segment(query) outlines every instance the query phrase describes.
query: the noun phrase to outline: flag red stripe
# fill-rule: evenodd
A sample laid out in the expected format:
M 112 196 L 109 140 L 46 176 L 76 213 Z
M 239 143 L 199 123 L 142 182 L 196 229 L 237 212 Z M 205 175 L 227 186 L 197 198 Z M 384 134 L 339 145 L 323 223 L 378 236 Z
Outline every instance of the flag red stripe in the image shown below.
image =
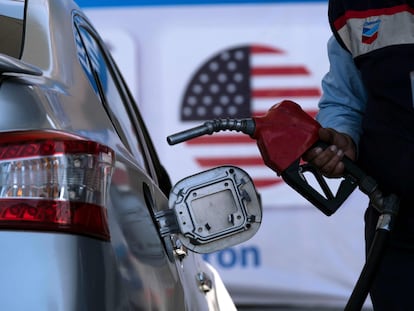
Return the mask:
M 196 161 L 200 166 L 205 167 L 210 167 L 228 164 L 239 166 L 261 166 L 265 165 L 262 158 L 259 156 L 255 157 L 230 157 L 208 158 L 196 158 Z
M 321 91 L 317 88 L 284 88 L 276 89 L 272 88 L 274 89 L 260 89 L 252 90 L 252 97 L 257 98 L 261 98 L 282 97 L 317 97 L 321 96 Z
M 253 182 L 256 187 L 259 188 L 267 187 L 276 185 L 282 183 L 283 183 L 283 179 L 279 178 L 275 176 L 274 178 L 253 178 Z
M 285 53 L 281 50 L 274 48 L 263 46 L 251 46 L 250 48 L 250 52 L 256 54 L 262 54 L 271 53 L 278 54 L 282 54 Z
M 315 118 L 318 112 L 318 110 L 306 110 L 306 111 L 311 117 Z
M 250 144 L 255 143 L 255 140 L 254 140 L 249 136 L 245 134 L 223 135 L 217 134 L 210 136 L 203 136 L 192 139 L 188 141 L 186 141 L 186 144 L 191 145 L 195 145 L 216 144 Z
M 253 67 L 251 70 L 251 75 L 256 76 L 278 75 L 310 75 L 309 71 L 305 67 L 301 66 L 281 66 L 277 67 Z

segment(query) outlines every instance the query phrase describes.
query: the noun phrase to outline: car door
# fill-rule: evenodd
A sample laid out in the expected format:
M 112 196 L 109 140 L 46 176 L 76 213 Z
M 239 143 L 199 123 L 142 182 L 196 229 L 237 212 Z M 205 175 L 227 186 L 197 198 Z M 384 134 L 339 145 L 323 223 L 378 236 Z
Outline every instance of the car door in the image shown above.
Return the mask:
M 167 194 L 170 186 L 168 176 L 160 165 L 141 118 L 124 82 L 105 46 L 96 32 L 82 15 L 74 15 L 74 27 L 85 71 L 93 88 L 101 100 L 123 144 L 116 156 L 116 167 L 113 175 L 110 193 L 111 206 L 108 210 L 113 247 L 119 261 L 118 268 L 123 276 L 124 284 L 119 284 L 126 287 L 129 293 L 130 303 L 133 309 L 158 310 L 186 310 L 185 293 L 186 289 L 182 286 L 169 239 L 165 240 L 160 236 L 154 212 L 168 208 Z
M 104 105 L 120 138 L 124 142 L 125 152 L 118 156 L 115 173 L 111 187 L 111 198 L 114 205 L 113 213 L 118 221 L 113 227 L 118 234 L 115 247 L 118 251 L 122 268 L 125 272 L 125 280 L 130 290 L 131 303 L 140 308 L 144 306 L 164 310 L 234 310 L 234 305 L 219 276 L 214 269 L 203 260 L 201 255 L 188 250 L 181 241 L 179 232 L 171 231 L 165 224 L 164 217 L 171 214 L 168 199 L 171 188 L 171 183 L 167 172 L 160 162 L 148 131 L 138 109 L 121 75 L 103 42 L 89 23 L 78 15 L 75 19 L 77 33 L 89 62 L 89 77 L 97 95 L 101 97 Z

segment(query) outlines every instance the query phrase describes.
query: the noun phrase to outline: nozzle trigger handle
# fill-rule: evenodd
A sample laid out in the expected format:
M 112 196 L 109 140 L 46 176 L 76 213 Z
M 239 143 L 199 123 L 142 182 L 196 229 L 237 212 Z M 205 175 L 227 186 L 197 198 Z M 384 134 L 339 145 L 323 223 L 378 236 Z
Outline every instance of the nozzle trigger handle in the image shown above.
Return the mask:
M 357 186 L 355 179 L 348 175 L 345 175 L 334 195 L 323 176 L 316 168 L 309 164 L 300 164 L 298 159 L 280 174 L 282 179 L 290 186 L 326 215 L 329 216 L 336 212 L 337 210 L 345 201 L 355 189 Z M 312 174 L 323 193 L 318 192 L 312 184 L 306 178 L 305 173 Z

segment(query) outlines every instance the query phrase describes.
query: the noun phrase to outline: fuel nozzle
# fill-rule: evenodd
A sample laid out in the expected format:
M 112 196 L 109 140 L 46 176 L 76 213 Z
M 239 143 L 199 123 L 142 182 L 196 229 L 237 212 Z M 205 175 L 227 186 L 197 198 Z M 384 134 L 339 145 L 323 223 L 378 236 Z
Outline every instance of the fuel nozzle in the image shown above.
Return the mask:
M 171 135 L 167 137 L 167 142 L 171 145 L 177 144 L 203 135 L 210 135 L 216 132 L 229 130 L 241 132 L 248 135 L 257 141 L 257 144 L 265 164 L 273 170 L 280 174 L 296 160 L 302 156 L 318 139 L 318 130 L 320 127 L 319 123 L 309 116 L 299 105 L 292 101 L 286 100 L 271 107 L 266 114 L 262 116 L 243 119 L 220 119 L 207 121 L 202 125 Z
M 201 125 L 167 137 L 167 141 L 171 145 L 204 135 L 226 130 L 242 132 L 255 139 L 260 152 L 265 164 L 279 175 L 289 185 L 327 215 L 333 214 L 357 186 L 358 177 L 350 175 L 359 173 L 358 168 L 354 168 L 350 163 L 353 173 L 346 176 L 344 181 L 342 181 L 336 194 L 332 193 L 319 171 L 310 165 L 302 164 L 301 159 L 305 152 L 319 143 L 319 134 L 320 124 L 310 116 L 294 101 L 285 100 L 271 107 L 265 115 L 242 120 L 228 119 L 223 119 L 208 121 Z M 304 177 L 307 172 L 315 176 L 323 193 L 319 193 Z
M 250 136 L 253 136 L 255 129 L 255 124 L 254 120 L 250 118 L 246 119 L 228 119 L 219 119 L 207 121 L 201 125 L 178 133 L 171 135 L 167 137 L 167 141 L 170 145 L 174 145 L 197 137 L 205 135 L 210 135 L 216 132 L 225 131 L 234 131 L 241 132 Z

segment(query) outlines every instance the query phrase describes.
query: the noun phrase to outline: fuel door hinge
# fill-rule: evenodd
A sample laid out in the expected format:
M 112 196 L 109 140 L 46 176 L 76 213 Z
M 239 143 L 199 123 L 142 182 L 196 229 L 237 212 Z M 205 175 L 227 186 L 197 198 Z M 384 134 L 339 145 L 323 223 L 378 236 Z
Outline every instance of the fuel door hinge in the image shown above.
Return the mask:
M 159 211 L 155 213 L 155 217 L 157 221 L 160 233 L 162 237 L 165 237 L 169 235 L 174 234 L 180 233 L 180 229 L 176 216 L 175 211 L 172 209 L 167 209 L 169 210 L 165 210 Z

